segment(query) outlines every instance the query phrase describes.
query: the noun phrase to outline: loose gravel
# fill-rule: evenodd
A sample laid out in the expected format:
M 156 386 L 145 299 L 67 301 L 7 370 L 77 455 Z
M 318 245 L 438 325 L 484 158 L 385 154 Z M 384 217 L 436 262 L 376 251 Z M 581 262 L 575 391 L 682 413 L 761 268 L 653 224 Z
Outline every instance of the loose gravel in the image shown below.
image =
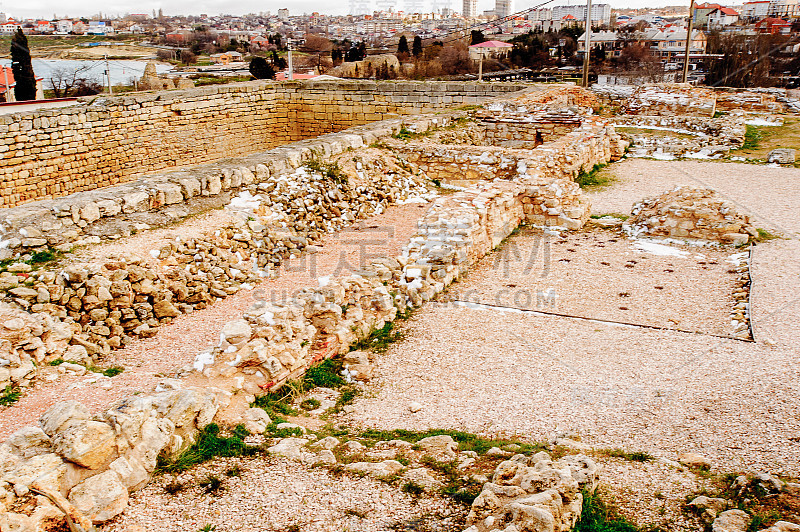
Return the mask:
M 178 476 L 164 475 L 132 495 L 127 510 L 102 529 L 107 532 L 194 532 L 207 525 L 216 526 L 215 531 L 281 532 L 296 530 L 307 532 L 339 532 L 344 531 L 375 532 L 393 530 L 427 530 L 433 532 L 462 530 L 467 508 L 438 496 L 427 496 L 417 499 L 401 491 L 400 487 L 366 477 L 362 478 L 348 475 L 336 475 L 323 468 L 312 468 L 299 462 L 279 457 L 265 457 L 252 459 L 220 459 Z M 213 475 L 223 481 L 221 489 L 209 495 L 198 483 Z M 164 487 L 176 481 L 188 486 L 185 490 L 171 496 Z M 239 467 L 240 476 L 227 477 L 226 473 L 235 465 Z
M 573 315 L 592 318 L 726 335 L 733 333 L 729 316 L 732 306 L 736 275 L 729 260 L 733 251 L 685 246 L 669 246 L 682 256 L 666 256 L 640 251 L 633 242 L 618 231 L 591 230 L 554 236 L 535 230 L 527 230 L 509 239 L 503 247 L 467 274 L 467 278 L 450 289 L 449 298 L 478 303 Z

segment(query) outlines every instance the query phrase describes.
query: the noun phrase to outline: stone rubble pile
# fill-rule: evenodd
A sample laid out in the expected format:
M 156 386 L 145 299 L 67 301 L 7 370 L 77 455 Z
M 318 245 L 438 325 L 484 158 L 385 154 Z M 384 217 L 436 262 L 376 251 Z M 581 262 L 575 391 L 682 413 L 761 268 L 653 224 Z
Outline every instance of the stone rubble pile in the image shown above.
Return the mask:
M 84 361 L 80 347 L 68 345 L 80 326 L 68 320 L 63 321 L 46 313 L 27 313 L 0 302 L 0 392 L 8 386 L 22 387 L 29 384 L 36 374 L 37 366 L 41 366 L 54 359 L 63 357 L 75 361 Z
M 497 146 L 482 146 L 450 144 L 440 144 L 429 139 L 407 142 L 392 139 L 386 142 L 387 146 L 415 164 L 431 178 L 453 184 L 466 184 L 470 181 L 500 178 L 517 180 L 534 179 L 545 177 L 572 181 L 582 169 L 589 171 L 596 165 L 618 160 L 624 155 L 627 144 L 606 120 L 595 117 L 584 117 L 580 124 L 567 133 L 556 137 L 543 137 L 546 143 L 538 145 L 535 141 L 535 134 L 541 130 L 541 124 L 501 124 L 515 130 L 525 130 L 522 136 L 530 139 L 523 150 Z M 495 130 L 496 142 L 502 144 L 503 131 Z M 458 127 L 448 135 L 458 136 Z M 471 135 L 468 125 L 466 135 Z
M 388 204 L 430 197 L 422 176 L 414 174 L 405 163 L 384 152 L 365 150 L 334 159 L 341 173 L 336 181 L 318 171 L 303 168 L 258 186 L 252 185 L 230 204 L 242 214 L 232 224 L 202 238 L 178 239 L 151 251 L 151 257 L 145 259 L 131 255 L 109 257 L 99 262 L 71 264 L 64 268 L 32 272 L 29 265 L 19 262 L 0 275 L 0 291 L 11 305 L 64 322 L 57 328 L 72 347 L 51 348 L 35 358 L 38 362 L 49 362 L 58 358 L 71 362 L 83 362 L 90 356 L 102 356 L 138 337 L 153 337 L 161 324 L 233 294 L 272 274 L 284 259 L 301 252 L 324 233 L 340 229 L 357 219 L 381 212 Z M 28 363 L 13 371 L 15 384 L 25 384 L 21 376 Z M 49 321 L 44 338 L 57 335 Z
M 138 489 L 147 483 L 161 453 L 174 454 L 192 441 L 197 430 L 211 422 L 219 407 L 218 396 L 213 390 L 168 390 L 151 396 L 123 398 L 105 412 L 91 417 L 87 408 L 75 401 L 65 401 L 52 406 L 40 419 L 39 425 L 21 428 L 0 445 L 0 530 L 27 532 L 48 530 L 63 522 L 63 514 L 47 497 L 37 494 L 34 490 L 51 494 L 71 515 L 83 518 L 88 524 L 105 522 L 121 512 L 127 505 L 129 490 Z
M 718 158 L 729 154 L 731 150 L 741 148 L 744 142 L 745 122 L 742 116 L 726 116 L 716 118 L 709 118 L 693 116 L 621 116 L 615 119 L 617 127 L 636 128 L 636 131 L 622 133 L 630 139 L 632 146 L 627 156 L 635 157 Z
M 124 238 L 139 230 L 178 220 L 185 216 L 224 204 L 231 195 L 246 190 L 255 195 L 274 185 L 280 176 L 290 174 L 310 161 L 336 158 L 349 150 L 358 150 L 399 130 L 403 123 L 399 119 L 353 128 L 345 132 L 326 135 L 253 155 L 150 176 L 128 183 L 75 194 L 67 197 L 43 201 L 3 210 L 0 214 L 0 259 L 23 256 L 52 247 L 66 252 L 76 246 L 94 244 L 106 239 Z M 415 128 L 423 130 L 445 121 L 445 117 L 422 117 L 413 122 Z M 406 165 L 387 154 L 387 175 Z M 286 205 L 287 210 L 296 207 L 294 203 Z
M 714 190 L 697 188 L 690 186 L 680 186 L 659 196 L 646 199 L 632 207 L 632 216 L 623 225 L 623 229 L 630 234 L 637 236 L 650 236 L 720 243 L 730 245 L 741 245 L 758 236 L 756 229 L 751 225 L 749 216 L 738 213 L 734 204 L 717 196 Z
M 581 514 L 583 502 L 582 490 L 592 493 L 598 484 L 598 469 L 593 460 L 583 455 L 570 455 L 555 461 L 544 451 L 529 457 L 520 454 L 500 463 L 492 476 L 473 503 L 466 522 L 472 525 L 463 532 L 486 532 L 494 530 L 506 532 L 567 532 L 572 530 Z

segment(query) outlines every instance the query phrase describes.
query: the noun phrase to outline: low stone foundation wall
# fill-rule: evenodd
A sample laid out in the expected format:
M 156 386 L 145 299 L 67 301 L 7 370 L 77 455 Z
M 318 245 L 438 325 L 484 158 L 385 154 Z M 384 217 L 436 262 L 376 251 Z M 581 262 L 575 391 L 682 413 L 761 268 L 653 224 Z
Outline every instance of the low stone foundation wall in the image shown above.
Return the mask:
M 80 99 L 75 106 L 0 116 L 0 207 L 9 207 L 36 200 L 64 197 L 75 192 L 93 190 L 128 182 L 150 172 L 254 153 L 299 140 L 401 115 L 425 113 L 465 105 L 480 104 L 489 98 L 521 90 L 525 85 L 509 83 L 403 82 L 337 81 L 279 82 L 256 81 L 228 85 L 107 97 L 101 96 Z
M 633 147 L 628 156 L 641 157 L 661 156 L 711 158 L 726 155 L 732 150 L 742 147 L 746 130 L 744 117 L 727 115 L 717 118 L 686 116 L 632 116 L 624 115 L 612 119 L 618 128 L 636 128 L 633 132 L 620 132 L 632 141 Z
M 453 184 L 465 184 L 473 180 L 500 178 L 507 179 L 538 177 L 572 180 L 582 170 L 589 171 L 596 165 L 620 159 L 624 153 L 626 145 L 606 120 L 594 117 L 585 117 L 580 126 L 550 142 L 540 145 L 534 149 L 514 149 L 491 146 L 460 146 L 423 141 L 385 141 L 388 146 L 427 173 L 430 178 Z

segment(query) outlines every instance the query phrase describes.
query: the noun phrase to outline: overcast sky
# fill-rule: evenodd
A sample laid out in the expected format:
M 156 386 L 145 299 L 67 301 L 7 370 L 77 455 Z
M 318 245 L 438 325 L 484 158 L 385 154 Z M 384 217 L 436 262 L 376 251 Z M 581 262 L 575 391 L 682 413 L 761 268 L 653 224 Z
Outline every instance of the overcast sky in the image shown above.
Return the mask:
M 299 15 L 316 11 L 329 14 L 342 15 L 349 13 L 353 2 L 375 6 L 377 0 L 342 0 L 333 4 L 317 0 L 242 0 L 235 2 L 220 0 L 171 0 L 167 3 L 156 0 L 145 0 L 137 2 L 118 0 L 106 0 L 102 5 L 102 13 L 110 16 L 129 13 L 150 13 L 161 8 L 165 15 L 185 14 L 241 14 L 268 11 L 275 13 L 279 8 L 288 7 L 291 15 Z M 98 13 L 98 8 L 83 0 L 29 0 L 23 3 L 0 3 L 0 9 L 12 16 L 25 18 L 34 17 L 50 18 L 54 15 L 71 17 L 88 16 Z M 673 5 L 681 2 L 665 0 L 629 0 L 616 2 L 611 0 L 612 7 L 637 7 Z M 544 1 L 516 0 L 514 4 L 515 10 L 526 9 Z M 396 5 L 399 10 L 409 0 L 380 0 L 382 5 Z M 494 5 L 494 0 L 478 0 L 479 10 L 491 9 Z M 439 6 L 446 5 L 447 0 L 412 0 L 420 2 L 429 9 L 432 1 L 436 1 Z M 549 5 L 578 4 L 586 3 L 573 0 L 556 0 Z M 450 6 L 457 11 L 461 11 L 461 0 L 450 0 Z

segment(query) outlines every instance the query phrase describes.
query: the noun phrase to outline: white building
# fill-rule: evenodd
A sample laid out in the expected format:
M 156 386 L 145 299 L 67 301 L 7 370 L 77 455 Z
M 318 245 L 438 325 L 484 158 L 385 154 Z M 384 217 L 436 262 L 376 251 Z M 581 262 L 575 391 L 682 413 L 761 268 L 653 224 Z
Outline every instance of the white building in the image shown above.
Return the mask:
M 462 15 L 466 18 L 473 18 L 478 16 L 477 5 L 477 0 L 463 0 L 463 8 Z
M 800 16 L 800 5 L 798 4 L 798 0 L 770 0 L 768 8 L 768 16 L 771 17 L 786 19 L 791 19 Z
M 571 16 L 580 21 L 586 21 L 586 5 L 567 5 L 565 6 L 556 6 L 552 8 L 551 20 L 561 20 L 566 17 Z M 611 8 L 610 4 L 592 4 L 591 21 L 594 24 L 610 24 Z
M 289 18 L 289 12 L 288 8 L 282 8 L 278 10 L 278 18 L 281 20 L 288 20 Z
M 770 0 L 755 0 L 757 1 L 745 2 L 742 7 L 741 17 L 748 20 L 759 20 L 768 16 Z
M 708 14 L 708 24 L 709 28 L 722 27 L 729 26 L 736 23 L 739 18 L 739 14 L 733 9 L 725 7 L 715 9 Z
M 56 33 L 61 34 L 66 34 L 70 33 L 73 29 L 73 24 L 72 20 L 66 19 L 58 20 L 56 26 Z
M 495 4 L 495 8 L 494 12 L 498 18 L 503 18 L 508 16 L 514 13 L 513 6 L 513 0 L 496 0 Z

